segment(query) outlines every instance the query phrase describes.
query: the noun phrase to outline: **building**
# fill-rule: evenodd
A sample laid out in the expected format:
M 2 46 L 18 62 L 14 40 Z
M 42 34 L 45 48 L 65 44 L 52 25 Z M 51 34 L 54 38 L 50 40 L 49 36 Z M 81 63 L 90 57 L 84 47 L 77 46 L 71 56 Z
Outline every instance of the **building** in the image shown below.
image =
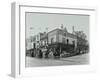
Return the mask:
M 61 52 L 63 50 L 64 50 L 68 52 L 70 51 L 74 51 L 77 47 L 77 38 L 74 34 L 67 32 L 68 31 L 64 28 L 65 29 L 61 28 L 63 29 L 57 29 L 59 28 L 53 30 L 49 32 L 48 33 L 48 43 L 49 47 L 54 48 L 52 47 L 56 48 L 59 48 Z
M 74 34 L 67 32 L 66 28 L 62 29 L 64 28 L 60 29 L 58 28 L 56 29 L 55 29 L 47 33 L 46 32 L 42 33 L 40 33 L 34 36 L 34 39 L 32 43 L 33 44 L 33 48 L 35 48 L 47 46 L 52 46 L 50 47 L 57 46 L 66 45 L 70 45 L 74 46 L 75 49 L 77 46 L 77 38 Z
M 26 50 L 29 50 L 33 48 L 33 43 L 34 39 L 33 36 L 30 37 L 26 39 L 26 45 L 25 43 L 26 47 Z
M 40 37 L 41 45 L 39 46 L 44 47 L 48 45 L 48 35 L 45 31 L 43 34 L 42 32 Z
M 58 29 L 58 28 L 54 30 L 49 32 L 48 35 L 48 42 L 49 44 L 58 43 L 66 44 L 75 45 L 76 48 L 77 46 L 77 37 L 74 35 L 70 33 L 69 34 L 66 30 Z
M 42 33 L 38 33 L 37 35 L 32 36 L 27 39 L 26 40 L 26 49 L 28 50 L 36 48 L 39 48 L 41 44 L 40 35 L 41 37 Z
M 88 49 L 88 43 L 87 45 L 88 41 L 85 39 L 86 35 L 79 31 L 80 32 L 75 32 L 74 29 L 74 27 L 72 27 L 72 31 L 73 29 L 72 33 L 69 33 L 66 28 L 62 27 L 64 26 L 62 24 L 60 29 L 58 28 L 55 29 L 51 31 L 42 33 L 38 33 L 38 34 L 32 37 L 31 38 L 30 45 L 31 43 L 31 48 L 35 49 L 36 48 L 44 48 L 48 47 L 49 49 L 52 48 L 52 49 L 57 48 L 61 51 L 66 51 L 70 53 L 72 53 L 78 49 L 81 50 L 79 49 L 83 50 L 81 49 L 86 49 L 86 46 Z
M 33 48 L 39 48 L 41 44 L 41 43 L 40 39 L 42 38 L 40 38 L 42 34 L 40 33 L 39 33 L 33 37 L 34 39 L 32 43 L 33 44 Z

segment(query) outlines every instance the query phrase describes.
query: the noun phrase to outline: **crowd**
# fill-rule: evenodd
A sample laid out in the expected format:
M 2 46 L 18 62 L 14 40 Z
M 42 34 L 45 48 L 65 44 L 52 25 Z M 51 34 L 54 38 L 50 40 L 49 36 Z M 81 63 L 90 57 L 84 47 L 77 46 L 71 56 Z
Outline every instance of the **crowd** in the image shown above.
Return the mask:
M 83 50 L 79 48 L 75 49 L 69 47 L 69 49 L 67 46 L 67 49 L 62 49 L 58 47 L 53 48 L 55 47 L 51 48 L 47 47 L 43 48 L 39 47 L 40 48 L 35 48 L 27 51 L 26 53 L 27 54 L 25 55 L 30 54 L 31 57 L 46 58 L 53 58 L 51 57 L 55 58 L 66 57 L 77 55 L 78 55 L 86 53 L 88 53 L 88 49 L 84 50 L 86 49 Z
M 42 57 L 47 58 L 49 58 L 51 54 L 51 57 L 56 57 L 54 58 L 59 57 L 60 57 L 60 54 L 61 52 L 59 48 L 44 48 L 46 49 L 40 48 L 36 48 L 38 49 L 33 49 L 31 52 L 31 56 L 33 57 L 44 58 Z

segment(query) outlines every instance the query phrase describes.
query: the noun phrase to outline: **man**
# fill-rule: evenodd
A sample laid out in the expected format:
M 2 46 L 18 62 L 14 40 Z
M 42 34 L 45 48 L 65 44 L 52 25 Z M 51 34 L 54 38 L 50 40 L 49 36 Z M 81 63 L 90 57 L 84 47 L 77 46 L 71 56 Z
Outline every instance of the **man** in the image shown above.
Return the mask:
M 49 48 L 47 48 L 47 50 L 45 54 L 45 58 L 48 58 L 49 50 Z
M 39 58 L 42 58 L 43 57 L 43 53 L 40 47 L 39 52 Z

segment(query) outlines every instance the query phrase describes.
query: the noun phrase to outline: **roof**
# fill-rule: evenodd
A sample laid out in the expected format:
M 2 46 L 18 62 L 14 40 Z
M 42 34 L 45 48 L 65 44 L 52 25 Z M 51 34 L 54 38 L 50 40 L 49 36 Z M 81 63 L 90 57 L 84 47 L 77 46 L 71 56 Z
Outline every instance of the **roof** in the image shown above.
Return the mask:
M 49 32 L 48 33 L 48 34 L 55 31 L 59 31 L 59 34 L 65 35 L 63 34 L 65 33 L 67 37 L 76 38 L 77 38 L 76 35 L 73 34 L 61 29 L 57 28 Z
M 59 28 L 57 28 L 53 30 L 48 32 L 48 34 L 55 31 L 59 30 Z
M 77 36 L 71 33 L 67 33 L 67 36 L 73 38 L 77 38 Z

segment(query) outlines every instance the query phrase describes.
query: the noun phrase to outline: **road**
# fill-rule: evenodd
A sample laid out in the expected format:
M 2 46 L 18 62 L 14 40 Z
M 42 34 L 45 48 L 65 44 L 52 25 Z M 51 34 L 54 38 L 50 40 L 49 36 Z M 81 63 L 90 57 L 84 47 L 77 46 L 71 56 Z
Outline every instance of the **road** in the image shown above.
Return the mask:
M 79 55 L 71 57 L 61 58 L 57 59 L 53 59 L 49 58 L 50 59 L 40 58 L 31 57 L 27 56 L 26 59 L 26 67 L 33 67 L 46 66 L 53 66 L 66 65 L 77 65 L 88 64 L 89 62 L 89 54 L 81 54 L 83 55 Z

